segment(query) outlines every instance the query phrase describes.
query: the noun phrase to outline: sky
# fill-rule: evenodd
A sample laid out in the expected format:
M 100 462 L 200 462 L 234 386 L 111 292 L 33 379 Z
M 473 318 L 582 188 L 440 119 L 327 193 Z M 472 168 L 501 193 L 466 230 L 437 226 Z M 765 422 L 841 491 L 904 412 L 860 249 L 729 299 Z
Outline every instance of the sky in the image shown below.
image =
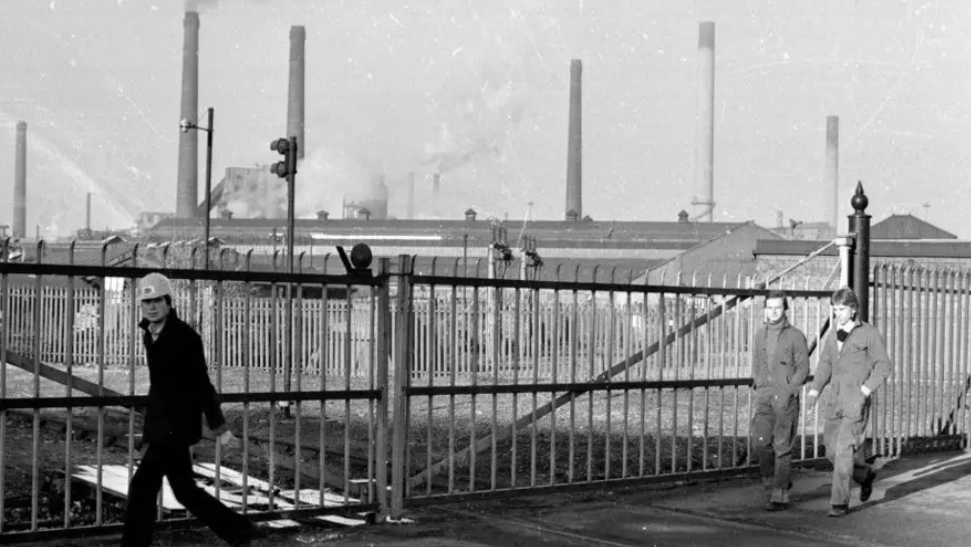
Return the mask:
M 15 122 L 28 122 L 28 232 L 63 236 L 84 225 L 84 195 L 92 191 L 93 227 L 130 227 L 139 211 L 174 211 L 184 8 L 200 10 L 200 109 L 215 108 L 214 184 L 226 168 L 275 162 L 267 144 L 285 133 L 290 25 L 307 27 L 306 159 L 297 180 L 298 216 L 309 217 L 322 208 L 337 214 L 342 201 L 380 173 L 389 187 L 391 215 L 404 216 L 406 173 L 417 172 L 419 214 L 429 218 L 459 218 L 471 206 L 484 218 L 564 218 L 570 60 L 583 61 L 583 213 L 599 220 L 675 220 L 682 208 L 693 213 L 699 22 L 716 22 L 714 184 L 715 220 L 775 226 L 778 220 L 824 221 L 823 184 L 826 116 L 840 116 L 840 218 L 850 213 L 851 190 L 862 180 L 875 222 L 892 213 L 914 214 L 965 239 L 971 236 L 961 219 L 970 191 L 971 4 L 965 1 L 813 0 L 682 1 L 678 0 L 489 0 L 485 1 L 197 0 L 2 0 L 0 10 L 0 224 L 12 223 Z M 442 198 L 431 203 L 431 172 L 442 171 Z

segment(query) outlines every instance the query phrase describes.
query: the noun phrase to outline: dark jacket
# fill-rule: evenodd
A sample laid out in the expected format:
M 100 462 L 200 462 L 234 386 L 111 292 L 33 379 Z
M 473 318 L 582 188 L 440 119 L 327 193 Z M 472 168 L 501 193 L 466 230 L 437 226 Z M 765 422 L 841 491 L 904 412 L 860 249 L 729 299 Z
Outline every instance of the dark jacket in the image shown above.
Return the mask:
M 789 398 L 798 394 L 808 375 L 810 366 L 806 338 L 802 332 L 788 323 L 788 319 L 783 319 L 784 323 L 781 327 L 773 355 L 767 355 L 768 326 L 763 326 L 755 336 L 753 351 L 753 379 L 759 400 L 776 399 L 781 404 L 788 402 Z
M 209 428 L 218 434 L 227 429 L 220 407 L 219 398 L 209 378 L 201 337 L 194 329 L 180 319 L 172 308 L 157 340 L 153 340 L 148 328 L 149 322 L 143 319 L 138 326 L 144 330 L 143 337 L 150 375 L 150 384 L 143 436 L 144 441 L 150 443 L 173 442 L 190 445 L 200 441 L 202 434 L 201 418 L 204 413 Z
M 831 388 L 829 415 L 862 416 L 863 408 L 866 398 L 862 393 L 861 386 L 865 385 L 872 394 L 890 375 L 890 360 L 882 337 L 874 326 L 862 322 L 849 333 L 840 350 L 834 331 L 828 336 L 823 348 L 811 388 L 819 392 L 828 384 Z

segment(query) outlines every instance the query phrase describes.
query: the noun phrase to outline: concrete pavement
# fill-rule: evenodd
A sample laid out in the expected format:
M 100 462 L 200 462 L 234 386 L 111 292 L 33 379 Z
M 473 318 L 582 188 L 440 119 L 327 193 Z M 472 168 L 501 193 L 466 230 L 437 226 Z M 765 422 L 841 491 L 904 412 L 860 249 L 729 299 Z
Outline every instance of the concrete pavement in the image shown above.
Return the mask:
M 412 515 L 417 524 L 374 526 L 318 545 L 410 547 L 419 545 L 469 547 L 528 545 L 681 546 L 872 546 L 951 546 L 968 544 L 971 526 L 966 520 L 971 511 L 971 457 L 963 452 L 917 455 L 883 464 L 870 502 L 859 504 L 858 489 L 854 489 L 850 513 L 842 519 L 828 518 L 831 471 L 808 469 L 797 471 L 790 510 L 771 514 L 761 509 L 765 499 L 760 483 L 754 479 L 737 479 L 662 489 L 620 489 L 580 494 L 560 494 L 429 508 Z M 308 536 L 301 543 L 315 545 Z

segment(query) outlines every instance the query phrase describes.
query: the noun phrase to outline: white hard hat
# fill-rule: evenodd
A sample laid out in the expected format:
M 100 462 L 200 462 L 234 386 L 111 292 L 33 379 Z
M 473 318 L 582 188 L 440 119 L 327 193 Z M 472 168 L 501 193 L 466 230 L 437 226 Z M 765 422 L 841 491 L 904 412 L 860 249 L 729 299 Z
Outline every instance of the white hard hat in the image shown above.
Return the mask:
M 137 290 L 137 300 L 140 301 L 158 298 L 168 295 L 171 297 L 172 293 L 172 289 L 169 279 L 163 275 L 158 273 L 151 273 L 140 279 Z

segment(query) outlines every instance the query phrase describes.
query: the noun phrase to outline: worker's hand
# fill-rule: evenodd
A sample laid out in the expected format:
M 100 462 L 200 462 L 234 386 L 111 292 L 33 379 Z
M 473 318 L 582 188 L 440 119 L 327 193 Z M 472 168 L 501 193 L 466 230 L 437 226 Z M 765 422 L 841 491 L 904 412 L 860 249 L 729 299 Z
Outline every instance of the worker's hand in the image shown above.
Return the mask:
M 864 397 L 869 397 L 871 393 L 871 391 L 867 386 L 863 385 L 861 385 L 861 392 L 863 393 Z
M 217 437 L 217 441 L 221 447 L 237 448 L 239 444 L 238 440 L 232 432 L 232 431 L 227 429 Z
M 816 405 L 818 398 L 819 392 L 813 389 L 807 393 L 806 404 L 806 409 L 812 409 Z

